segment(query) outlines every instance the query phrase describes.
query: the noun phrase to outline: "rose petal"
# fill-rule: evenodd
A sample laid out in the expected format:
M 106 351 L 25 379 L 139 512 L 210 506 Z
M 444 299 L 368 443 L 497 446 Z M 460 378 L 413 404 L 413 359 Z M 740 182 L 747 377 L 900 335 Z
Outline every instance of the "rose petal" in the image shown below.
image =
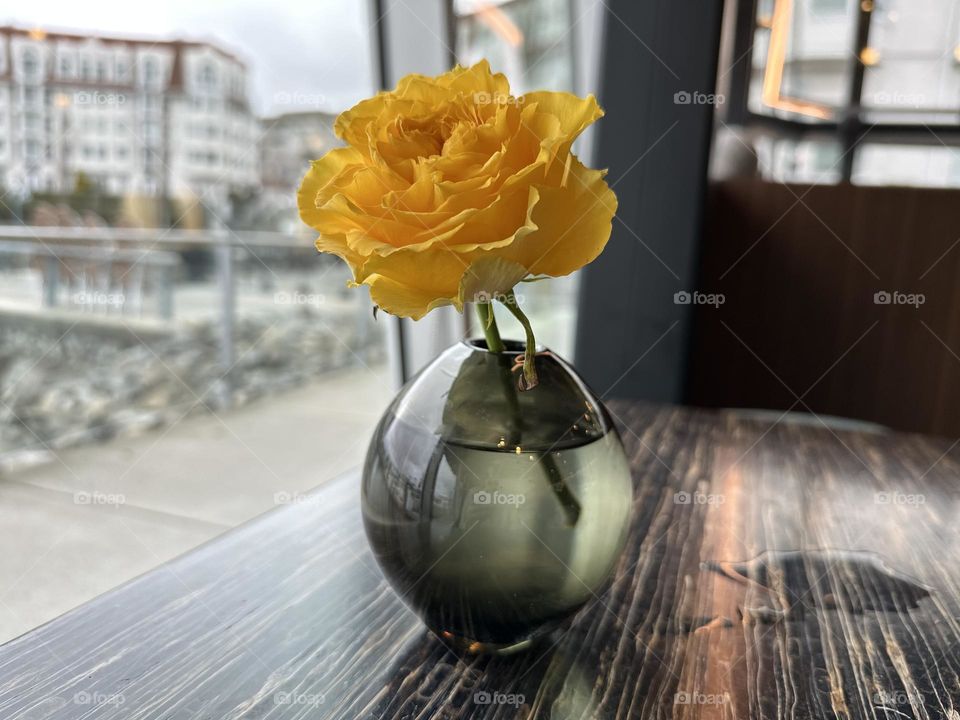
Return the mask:
M 563 276 L 575 271 L 595 259 L 605 247 L 611 233 L 612 219 L 617 209 L 617 198 L 604 179 L 605 172 L 589 169 L 572 156 L 566 187 L 534 187 L 537 196 L 530 210 L 530 219 L 537 228 L 502 254 L 526 267 L 533 275 Z

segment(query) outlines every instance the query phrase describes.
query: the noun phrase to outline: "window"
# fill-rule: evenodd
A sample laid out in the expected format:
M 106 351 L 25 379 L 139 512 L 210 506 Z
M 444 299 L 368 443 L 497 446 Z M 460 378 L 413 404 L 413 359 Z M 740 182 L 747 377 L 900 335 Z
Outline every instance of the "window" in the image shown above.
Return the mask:
M 158 78 L 158 69 L 156 60 L 152 58 L 145 58 L 143 66 L 145 84 L 155 84 Z
M 574 90 L 574 82 L 572 6 L 570 0 L 519 0 L 501 5 L 459 0 L 455 3 L 456 15 L 457 59 L 462 64 L 471 64 L 485 58 L 489 59 L 494 69 L 505 72 L 511 80 L 511 91 L 518 94 L 534 89 Z M 572 357 L 576 319 L 578 276 L 574 275 L 545 282 L 523 283 L 516 291 L 524 310 L 536 328 L 538 342 L 567 357 Z M 495 303 L 495 310 L 500 327 L 512 327 L 513 319 L 504 308 Z
M 8 154 L 43 166 L 19 182 L 25 188 L 35 175 L 101 216 L 106 228 L 84 232 L 87 257 L 64 261 L 77 279 L 61 283 L 53 299 L 43 294 L 43 246 L 28 242 L 16 263 L 0 262 L 0 304 L 25 309 L 17 331 L 0 322 L 0 391 L 0 474 L 15 483 L 41 468 L 68 483 L 63 502 L 49 503 L 51 490 L 36 489 L 37 504 L 22 514 L 39 550 L 0 570 L 0 587 L 20 586 L 29 592 L 7 594 L 0 617 L 2 642 L 252 517 L 299 495 L 362 462 L 367 439 L 394 391 L 385 336 L 389 318 L 373 319 L 369 297 L 362 291 L 346 291 L 347 268 L 334 257 L 317 257 L 311 234 L 299 221 L 294 202 L 306 159 L 302 151 L 282 157 L 281 185 L 265 191 L 256 172 L 259 131 L 226 137 L 221 96 L 229 63 L 222 54 L 238 48 L 259 73 L 293 72 L 329 97 L 332 112 L 375 92 L 371 25 L 365 2 L 341 0 L 310 4 L 279 0 L 269 8 L 280 21 L 280 37 L 265 38 L 256 9 L 230 5 L 239 22 L 217 27 L 197 19 L 217 9 L 171 5 L 159 13 L 123 12 L 108 19 L 124 44 L 78 41 L 72 59 L 76 85 L 55 89 L 69 96 L 62 141 L 74 144 L 70 160 L 44 162 L 42 134 L 21 138 L 22 115 L 0 135 Z M 168 37 L 207 38 L 213 49 L 191 44 L 180 48 L 187 97 L 171 97 L 164 113 L 161 89 L 175 54 Z M 29 3 L 11 10 L 15 24 L 74 25 L 68 17 Z M 131 266 L 105 263 L 102 249 L 131 247 L 130 225 L 151 238 L 133 247 L 142 260 Z M 249 86 L 252 106 L 265 108 L 283 87 L 256 86 L 242 75 L 234 82 Z M 234 241 L 232 287 L 225 289 L 218 253 L 223 235 Z M 12 57 L 15 79 L 33 70 L 41 78 L 43 57 L 37 51 L 25 62 L 18 45 Z M 114 80 L 142 87 L 122 105 L 105 102 L 116 89 L 95 84 Z M 196 440 L 203 437 L 206 470 L 196 475 Z M 231 112 L 252 128 L 254 110 L 237 105 Z M 74 555 L 102 559 L 82 569 L 69 561 Z M 65 466 L 51 458 L 60 453 L 78 475 L 59 475 Z M 62 340 L 49 328 L 64 316 Z M 224 297 L 233 302 L 233 323 L 224 312 Z M 318 432 L 309 443 L 301 439 L 309 426 Z M 198 126 L 198 138 L 184 137 L 190 124 Z M 80 289 L 88 291 L 86 306 L 74 298 Z M 65 69 L 64 58 L 54 55 L 56 72 Z M 276 57 L 277 42 L 283 42 L 286 59 Z M 17 131 L 16 148 L 10 148 L 9 130 Z M 127 323 L 144 342 L 122 331 Z M 70 529 L 60 542 L 50 532 Z M 0 531 L 14 532 L 0 517 Z M 227 166 L 241 160 L 243 173 Z
M 938 151 L 904 151 L 903 144 L 940 145 L 944 138 L 958 139 L 956 118 L 960 108 L 960 4 L 951 0 L 889 0 L 885 2 L 843 2 L 839 0 L 760 0 L 750 38 L 741 39 L 738 45 L 752 49 L 752 66 L 748 75 L 732 72 L 732 97 L 745 98 L 743 107 L 724 108 L 728 122 L 768 128 L 768 133 L 782 134 L 782 140 L 766 140 L 766 161 L 760 166 L 772 178 L 810 180 L 809 170 L 822 164 L 813 158 L 833 158 L 833 164 L 812 176 L 826 182 L 849 180 L 865 182 L 901 181 L 908 177 L 919 183 L 921 172 L 927 172 L 929 182 L 952 182 Z M 798 153 L 788 162 L 782 153 Z
M 758 4 L 753 58 L 754 62 L 750 88 L 750 109 L 755 112 L 780 117 L 800 117 L 814 121 L 834 118 L 837 108 L 845 102 L 850 84 L 851 37 L 854 33 L 856 20 L 855 7 L 851 2 L 829 2 L 809 3 L 778 0 Z
M 216 70 L 212 63 L 203 63 L 201 67 L 198 80 L 200 87 L 208 91 L 215 89 L 217 80 Z
M 929 187 L 960 187 L 960 155 L 952 148 L 939 145 L 933 146 L 875 144 L 865 146 L 859 151 L 852 178 L 855 183 L 865 185 L 903 185 Z
M 39 56 L 37 52 L 31 48 L 26 48 L 22 51 L 21 60 L 22 74 L 25 79 L 30 80 L 36 79 L 39 74 Z
M 456 12 L 457 56 L 462 64 L 472 64 L 484 58 L 488 59 L 494 67 L 508 73 L 511 79 L 511 88 L 517 95 L 533 88 L 563 90 L 572 88 L 574 71 L 572 48 L 572 6 L 570 0 L 522 0 L 501 4 L 468 0 L 457 0 L 454 4 Z
M 865 71 L 862 102 L 869 109 L 865 118 L 868 122 L 901 122 L 939 124 L 955 124 L 960 107 L 960 68 L 956 49 L 960 40 L 957 30 L 960 19 L 960 4 L 943 0 L 918 0 L 914 3 L 894 2 L 871 14 L 869 43 L 872 59 Z

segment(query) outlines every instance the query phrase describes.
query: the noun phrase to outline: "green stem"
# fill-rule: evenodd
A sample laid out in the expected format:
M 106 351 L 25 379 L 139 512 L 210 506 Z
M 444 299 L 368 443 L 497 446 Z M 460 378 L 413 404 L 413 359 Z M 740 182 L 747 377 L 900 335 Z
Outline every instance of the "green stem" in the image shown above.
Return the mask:
M 581 505 L 566 483 L 554 456 L 548 451 L 540 455 L 540 463 L 546 473 L 546 480 L 560 503 L 569 527 L 576 526 L 581 512 Z M 512 424 L 510 431 L 512 443 L 522 445 L 523 418 L 516 386 L 513 382 L 509 361 L 504 357 L 504 362 L 500 375 L 505 397 L 509 405 Z M 488 350 L 497 353 L 502 352 L 505 348 L 499 334 L 491 303 L 476 303 L 477 313 L 487 341 Z M 507 297 L 508 307 L 525 328 L 527 337 L 524 370 L 525 377 L 528 362 L 532 365 L 536 347 L 535 340 L 529 321 L 517 306 L 515 295 L 511 292 Z M 534 370 L 533 377 L 536 385 L 536 375 Z
M 514 292 L 510 291 L 503 302 L 505 306 L 523 326 L 525 333 L 525 350 L 523 368 L 523 375 L 524 381 L 521 390 L 530 390 L 539 383 L 535 366 L 536 340 L 529 320 L 519 307 Z
M 554 456 L 548 450 L 541 457 L 541 463 L 547 472 L 547 481 L 561 505 L 565 514 L 568 526 L 572 527 L 576 525 L 582 510 L 581 506 L 577 498 L 564 481 L 563 476 Z
M 495 353 L 500 353 L 504 351 L 505 347 L 500 336 L 493 310 L 492 304 L 488 302 L 486 303 L 476 303 L 476 309 L 479 320 L 486 339 L 488 351 Z

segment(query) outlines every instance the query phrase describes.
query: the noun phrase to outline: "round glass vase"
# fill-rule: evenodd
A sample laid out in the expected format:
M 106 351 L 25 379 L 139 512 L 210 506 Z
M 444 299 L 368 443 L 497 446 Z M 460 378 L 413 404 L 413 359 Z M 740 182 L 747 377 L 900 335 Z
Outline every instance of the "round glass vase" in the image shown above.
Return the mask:
M 538 352 L 535 359 L 540 384 L 528 391 L 518 391 L 524 345 L 506 340 L 507 351 L 491 354 L 482 340 L 458 343 L 444 352 L 402 388 L 379 423 L 368 451 L 362 478 L 362 510 L 365 527 L 375 558 L 395 590 L 435 634 L 452 646 L 470 652 L 504 652 L 520 649 L 555 628 L 603 589 L 621 553 L 627 533 L 632 501 L 632 482 L 622 443 L 605 407 L 570 366 L 548 350 Z

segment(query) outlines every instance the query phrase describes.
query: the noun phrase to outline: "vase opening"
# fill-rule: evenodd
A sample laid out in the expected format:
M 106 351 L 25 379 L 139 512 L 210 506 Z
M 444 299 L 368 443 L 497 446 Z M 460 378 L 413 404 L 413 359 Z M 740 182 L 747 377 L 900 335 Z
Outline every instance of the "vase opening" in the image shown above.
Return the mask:
M 522 355 L 525 351 L 525 343 L 519 340 L 503 339 L 504 351 L 500 354 L 517 355 Z M 465 339 L 461 342 L 473 350 L 478 350 L 486 352 L 490 352 L 485 338 L 471 338 Z M 546 352 L 546 348 L 538 344 L 536 347 L 536 353 Z

